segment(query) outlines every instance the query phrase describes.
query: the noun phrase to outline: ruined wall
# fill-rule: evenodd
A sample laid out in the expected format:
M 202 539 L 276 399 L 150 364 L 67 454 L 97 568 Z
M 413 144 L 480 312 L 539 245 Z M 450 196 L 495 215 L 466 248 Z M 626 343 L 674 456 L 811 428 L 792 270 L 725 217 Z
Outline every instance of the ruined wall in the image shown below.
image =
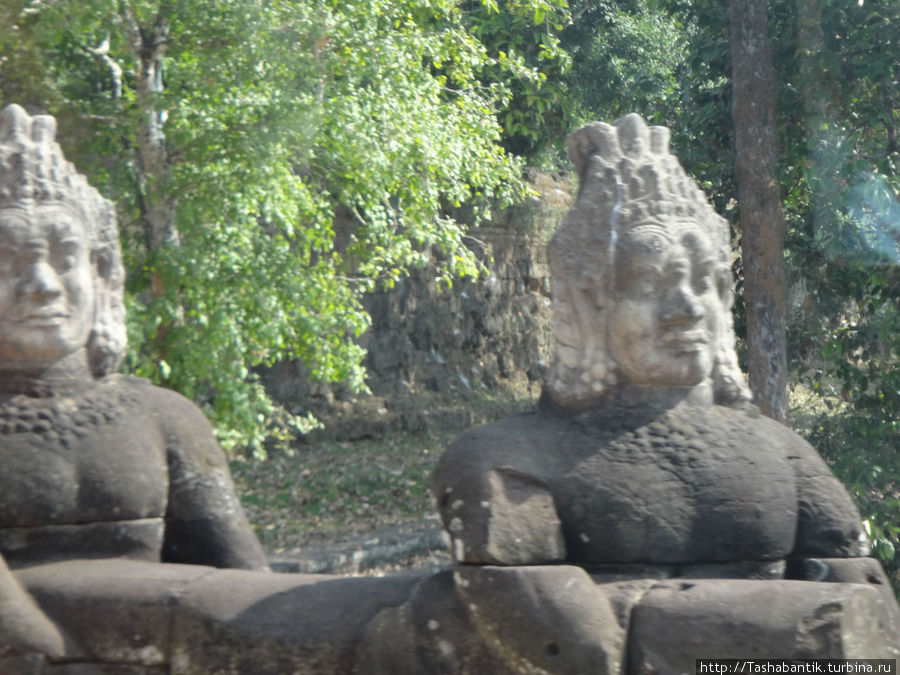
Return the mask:
M 414 430 L 485 421 L 469 404 L 473 396 L 504 390 L 531 391 L 537 396 L 543 368 L 551 353 L 551 326 L 549 273 L 545 245 L 572 202 L 567 177 L 530 172 L 529 179 L 536 194 L 525 202 L 505 210 L 489 225 L 472 231 L 466 243 L 487 268 L 489 273 L 477 280 L 457 280 L 451 289 L 437 289 L 433 267 L 415 270 L 391 289 L 369 293 L 364 302 L 372 317 L 372 326 L 360 341 L 368 351 L 366 362 L 372 396 L 354 396 L 340 386 L 317 385 L 308 383 L 301 363 L 280 363 L 263 376 L 269 393 L 292 412 L 311 411 L 334 427 L 328 434 L 347 437 L 376 436 L 390 429 Z

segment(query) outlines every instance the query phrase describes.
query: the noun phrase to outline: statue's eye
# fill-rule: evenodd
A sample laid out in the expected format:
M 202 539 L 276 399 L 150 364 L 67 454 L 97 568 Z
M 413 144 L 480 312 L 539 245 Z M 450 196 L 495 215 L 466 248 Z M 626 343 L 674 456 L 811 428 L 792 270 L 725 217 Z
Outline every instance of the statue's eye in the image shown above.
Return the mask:
M 711 278 L 709 273 L 705 271 L 695 272 L 692 279 L 692 286 L 695 293 L 699 295 L 706 293 L 711 288 Z
M 715 265 L 710 261 L 695 264 L 692 269 L 691 280 L 691 284 L 694 292 L 698 295 L 704 294 L 710 290 L 715 282 L 716 272 Z
M 658 265 L 652 264 L 642 264 L 634 267 L 629 287 L 625 290 L 633 297 L 646 298 L 653 297 L 658 294 L 660 283 L 662 276 L 662 270 Z
M 70 270 L 77 265 L 80 247 L 77 241 L 63 241 L 55 248 L 53 264 L 58 269 L 64 271 Z

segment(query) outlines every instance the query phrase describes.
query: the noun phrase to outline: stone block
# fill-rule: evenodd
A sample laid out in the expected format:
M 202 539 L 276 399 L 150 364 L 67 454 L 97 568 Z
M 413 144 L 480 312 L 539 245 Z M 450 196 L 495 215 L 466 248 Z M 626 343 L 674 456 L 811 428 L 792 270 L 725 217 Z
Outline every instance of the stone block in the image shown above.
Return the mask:
M 622 666 L 626 634 L 608 597 L 581 567 L 556 565 L 522 567 L 460 566 L 454 572 L 457 590 L 473 626 L 480 637 L 515 673 L 533 673 L 617 675 Z
M 80 660 L 139 666 L 160 666 L 167 665 L 171 644 L 174 609 L 181 596 L 192 582 L 214 572 L 213 568 L 199 566 L 150 563 L 122 560 L 81 560 L 30 567 L 17 571 L 15 576 L 72 643 L 72 649 Z
M 864 557 L 860 558 L 821 558 L 817 560 L 825 566 L 826 572 L 822 581 L 836 583 L 853 583 L 869 585 L 877 591 L 881 597 L 885 611 L 882 630 L 886 635 L 891 636 L 900 650 L 900 608 L 893 588 L 879 561 L 873 558 Z
M 697 658 L 794 658 L 896 658 L 896 643 L 889 640 L 879 629 L 884 609 L 877 590 L 865 585 L 794 581 L 698 580 L 688 581 L 669 580 L 658 584 L 643 597 L 633 611 L 629 650 L 629 672 L 636 675 L 671 675 L 693 672 Z
M 384 607 L 402 604 L 421 577 L 417 575 L 380 578 L 338 577 L 311 575 L 253 575 L 251 580 L 244 571 L 218 570 L 194 582 L 179 604 L 175 617 L 171 666 L 172 675 L 191 675 L 203 673 L 270 675 L 317 673 L 339 674 L 352 672 L 358 644 L 369 621 Z

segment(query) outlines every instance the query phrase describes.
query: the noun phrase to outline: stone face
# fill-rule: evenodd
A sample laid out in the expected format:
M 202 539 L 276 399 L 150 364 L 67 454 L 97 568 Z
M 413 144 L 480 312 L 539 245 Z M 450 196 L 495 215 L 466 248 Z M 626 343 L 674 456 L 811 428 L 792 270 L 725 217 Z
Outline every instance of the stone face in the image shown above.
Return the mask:
M 0 479 L 0 553 L 14 566 L 64 559 L 116 557 L 264 568 L 265 558 L 244 517 L 232 486 L 225 459 L 202 413 L 183 397 L 137 380 L 112 374 L 124 353 L 123 275 L 114 209 L 64 158 L 54 139 L 56 121 L 46 116 L 32 117 L 13 104 L 0 112 L 0 443 L 5 467 Z
M 864 551 L 859 514 L 844 490 L 812 448 L 789 430 L 760 416 L 747 402 L 749 394 L 737 366 L 730 309 L 733 301 L 729 229 L 668 149 L 669 130 L 648 126 L 635 114 L 611 124 L 592 123 L 570 135 L 567 145 L 581 182 L 576 201 L 548 247 L 553 289 L 555 356 L 538 411 L 466 432 L 446 450 L 435 475 L 434 493 L 458 561 L 470 563 L 535 564 L 562 558 L 575 563 L 657 563 L 675 565 L 777 561 L 792 556 L 854 557 Z
M 581 179 L 577 200 L 553 238 L 548 253 L 552 277 L 555 354 L 538 410 L 466 432 L 447 448 L 438 465 L 432 488 L 457 561 L 468 564 L 537 565 L 558 560 L 586 566 L 605 600 L 591 603 L 593 610 L 609 603 L 620 628 L 629 630 L 629 669 L 644 673 L 692 673 L 696 657 L 784 655 L 813 658 L 892 653 L 887 646 L 897 643 L 896 602 L 871 566 L 855 565 L 867 551 L 859 514 L 849 496 L 812 447 L 784 426 L 762 417 L 751 405 L 734 352 L 729 229 L 668 150 L 668 131 L 630 114 L 612 124 L 592 123 L 568 137 L 569 151 Z M 458 575 L 489 597 L 518 580 L 513 607 L 528 605 L 528 575 L 513 567 L 505 578 L 485 569 L 462 566 Z M 501 625 L 500 612 L 491 605 L 492 626 Z M 838 584 L 784 581 L 786 576 Z M 531 616 L 532 610 L 512 610 L 507 616 Z M 557 672 L 542 663 L 535 672 Z M 587 618 L 585 608 L 571 609 Z

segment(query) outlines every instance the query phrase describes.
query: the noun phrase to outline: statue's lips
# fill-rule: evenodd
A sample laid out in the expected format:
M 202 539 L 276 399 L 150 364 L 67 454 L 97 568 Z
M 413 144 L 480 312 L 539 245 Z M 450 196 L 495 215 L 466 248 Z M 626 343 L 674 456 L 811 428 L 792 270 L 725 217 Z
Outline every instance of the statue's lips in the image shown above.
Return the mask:
M 18 320 L 17 323 L 28 325 L 49 326 L 57 325 L 66 321 L 69 317 L 68 313 L 57 310 L 42 310 L 30 313 Z
M 689 331 L 670 331 L 664 334 L 661 341 L 665 346 L 683 350 L 694 350 L 699 349 L 708 344 L 709 340 L 705 332 L 700 330 L 693 330 Z

